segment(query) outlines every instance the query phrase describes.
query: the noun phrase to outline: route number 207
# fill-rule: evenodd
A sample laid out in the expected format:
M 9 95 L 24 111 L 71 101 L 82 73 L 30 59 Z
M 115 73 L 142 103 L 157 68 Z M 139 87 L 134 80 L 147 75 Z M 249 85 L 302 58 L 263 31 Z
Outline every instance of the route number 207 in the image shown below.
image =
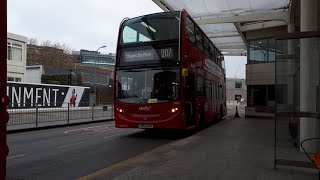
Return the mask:
M 173 56 L 172 53 L 172 48 L 167 48 L 165 49 L 161 49 L 161 58 L 171 58 Z

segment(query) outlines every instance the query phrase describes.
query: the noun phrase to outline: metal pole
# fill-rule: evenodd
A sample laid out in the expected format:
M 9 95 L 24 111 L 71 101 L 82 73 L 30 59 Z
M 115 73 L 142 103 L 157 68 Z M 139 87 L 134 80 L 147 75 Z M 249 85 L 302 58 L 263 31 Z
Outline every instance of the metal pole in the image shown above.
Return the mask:
M 94 99 L 95 97 L 94 101 L 96 104 L 96 98 L 97 100 L 96 95 L 96 68 L 97 70 L 96 66 L 97 62 L 96 64 L 96 57 L 94 61 L 95 63 L 94 68 L 95 74 L 94 78 L 95 76 L 94 81 Z M 96 50 L 97 56 L 98 54 L 100 49 L 103 48 L 108 47 L 106 46 L 102 46 L 100 47 Z
M 94 120 L 94 108 L 95 104 L 93 102 L 92 107 L 92 120 Z
M 72 85 L 72 69 L 70 69 L 69 78 L 69 85 Z
M 38 125 L 38 103 L 36 103 L 36 128 Z
M 7 25 L 7 0 L 0 0 L 0 65 L 1 69 L 0 74 L 0 101 L 3 101 L 6 96 L 7 80 Z M 6 177 L 6 158 L 9 152 L 9 149 L 7 145 L 7 123 L 9 119 L 9 116 L 7 110 L 6 104 L 1 104 L 4 102 L 0 103 L 0 180 L 5 179 Z
M 70 103 L 68 103 L 68 111 L 67 118 L 67 122 L 69 125 L 70 117 Z

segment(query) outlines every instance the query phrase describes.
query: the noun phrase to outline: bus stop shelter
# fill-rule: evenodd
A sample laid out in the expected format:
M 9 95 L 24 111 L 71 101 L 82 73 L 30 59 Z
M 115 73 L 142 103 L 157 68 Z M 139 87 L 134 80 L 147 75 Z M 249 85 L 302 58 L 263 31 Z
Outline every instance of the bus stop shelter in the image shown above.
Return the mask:
M 262 114 L 272 114 L 268 117 L 275 122 L 274 132 L 275 136 L 274 165 L 280 165 L 304 167 L 314 167 L 311 162 L 301 148 L 300 143 L 307 139 L 313 139 L 304 144 L 307 153 L 311 154 L 319 151 L 320 117 L 320 90 L 319 86 L 320 78 L 320 55 L 319 51 L 320 47 L 320 3 L 316 0 L 263 0 L 259 1 L 247 0 L 211 0 L 195 1 L 173 0 L 153 0 L 163 11 L 177 11 L 184 9 L 188 11 L 192 17 L 221 52 L 226 56 L 247 56 L 248 61 L 246 67 L 246 83 L 248 87 L 248 98 L 246 110 L 246 116 L 257 115 L 258 109 L 262 109 Z

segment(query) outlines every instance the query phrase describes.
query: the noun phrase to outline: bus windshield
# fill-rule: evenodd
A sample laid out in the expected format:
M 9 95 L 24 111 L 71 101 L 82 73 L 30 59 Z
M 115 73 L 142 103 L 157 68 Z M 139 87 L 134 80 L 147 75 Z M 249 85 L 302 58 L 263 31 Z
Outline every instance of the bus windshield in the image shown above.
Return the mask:
M 123 45 L 126 44 L 146 42 L 154 41 L 171 40 L 179 39 L 179 28 L 180 12 L 169 12 L 167 13 L 161 13 L 148 15 L 135 18 L 127 20 L 124 24 L 122 31 L 122 38 L 120 43 Z
M 119 101 L 127 103 L 141 104 L 154 103 L 160 103 L 167 102 L 171 100 L 175 100 L 179 98 L 180 82 L 179 69 L 141 69 L 137 70 L 119 70 L 117 73 L 117 90 L 116 96 Z

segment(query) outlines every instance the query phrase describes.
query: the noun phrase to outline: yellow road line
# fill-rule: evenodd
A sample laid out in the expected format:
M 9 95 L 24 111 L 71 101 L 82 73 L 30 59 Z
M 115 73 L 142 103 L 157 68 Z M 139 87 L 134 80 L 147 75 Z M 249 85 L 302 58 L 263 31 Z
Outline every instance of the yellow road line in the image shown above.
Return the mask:
M 25 156 L 25 154 L 19 154 L 21 155 L 9 156 L 8 155 L 7 159 L 12 159 Z
M 57 148 L 63 148 L 72 146 L 84 143 L 85 142 L 76 142 L 78 143 L 67 144 L 67 145 L 60 146 Z

